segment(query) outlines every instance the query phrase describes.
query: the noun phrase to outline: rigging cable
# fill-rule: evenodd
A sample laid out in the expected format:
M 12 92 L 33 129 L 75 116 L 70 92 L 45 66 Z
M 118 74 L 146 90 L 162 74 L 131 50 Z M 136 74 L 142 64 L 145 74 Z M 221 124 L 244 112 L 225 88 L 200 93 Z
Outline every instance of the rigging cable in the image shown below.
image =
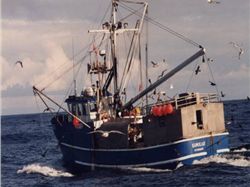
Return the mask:
M 61 78 L 67 73 L 71 70 L 73 69 L 73 65 L 67 69 L 63 72 L 62 73 L 61 75 L 56 77 L 57 78 L 53 80 L 55 81 L 48 84 L 42 89 L 41 88 L 42 91 L 49 87 L 50 86 Z M 78 61 L 75 65 L 75 67 L 76 67 L 84 61 L 87 56 L 86 54 L 85 56 Z
M 69 67 L 65 70 L 58 76 L 49 83 L 44 86 L 42 90 L 41 88 L 42 91 L 49 87 L 50 86 L 55 82 L 65 75 L 65 73 L 67 73 L 73 69 L 73 65 L 71 63 L 70 67 Z M 68 63 L 66 62 L 56 70 L 51 72 L 50 71 L 49 77 L 48 75 L 47 79 L 42 80 L 35 84 L 34 86 L 38 86 L 36 85 L 41 84 L 44 82 L 52 76 L 56 74 L 56 72 L 59 72 L 57 71 L 61 69 Z M 80 50 L 75 56 L 76 57 L 80 55 L 82 53 L 87 50 L 92 43 L 91 41 L 90 43 Z M 78 65 L 82 63 L 89 54 L 89 52 L 88 52 L 84 54 L 86 55 L 84 56 L 79 60 L 77 62 L 75 65 L 76 68 Z M 71 57 L 70 59 L 71 61 L 73 57 Z
M 65 61 L 60 67 L 55 70 L 50 72 L 48 77 L 45 79 L 43 79 L 37 82 L 34 86 L 38 86 L 36 85 L 41 84 L 44 82 L 46 81 L 44 80 L 47 80 L 52 76 L 56 74 L 56 72 L 57 72 L 61 69 L 62 69 L 67 65 L 68 61 Z M 89 46 L 86 46 L 80 50 L 75 56 L 75 57 L 79 55 L 84 52 L 87 48 Z M 72 69 L 72 63 L 70 67 L 69 69 Z M 72 61 L 72 57 L 68 60 Z
M 140 35 L 139 38 L 139 48 L 138 46 L 139 50 L 139 65 L 140 69 L 139 67 L 140 71 L 140 76 L 139 87 L 138 91 L 141 92 L 143 89 L 143 80 L 142 69 L 142 65 L 141 50 L 141 44 Z
M 149 21 L 152 24 L 159 27 L 160 28 L 181 39 L 197 47 L 201 48 L 201 45 L 194 41 L 177 32 L 162 24 L 149 17 L 146 14 L 145 16 L 145 20 Z M 121 7 L 122 7 L 131 12 L 134 12 L 135 11 L 135 15 L 139 16 L 140 18 L 142 15 L 141 13 L 137 13 L 136 11 L 123 3 L 119 3 Z
M 56 68 L 58 69 L 51 72 L 50 73 L 49 75 L 51 75 L 46 77 L 48 78 L 46 79 L 40 80 L 39 82 L 34 85 L 34 86 L 38 86 L 37 85 L 42 83 L 46 81 L 44 80 L 49 80 L 50 77 L 51 76 L 53 75 L 61 69 L 66 65 L 67 65 L 68 61 L 66 61 L 58 68 Z M 77 54 L 73 56 L 76 57 L 80 55 L 82 53 L 88 49 L 86 48 L 90 48 L 88 47 L 94 42 L 89 42 L 89 44 L 85 46 L 80 50 L 76 53 Z M 110 5 L 109 5 L 106 11 L 105 16 L 106 16 L 107 13 L 110 7 Z M 68 60 L 72 61 L 73 57 L 72 57 Z M 102 23 L 103 21 L 105 17 L 104 17 L 103 16 Z
M 127 75 L 130 70 L 131 65 L 133 56 L 134 56 L 134 49 L 136 44 L 136 40 L 135 42 L 137 35 L 136 37 L 136 32 L 134 32 L 132 38 L 129 49 L 126 61 L 126 63 L 122 76 L 120 90 L 122 90 L 124 86 L 128 75 Z M 137 25 L 136 26 L 137 28 Z
M 214 76 L 213 75 L 212 70 L 210 66 L 208 61 L 207 60 L 208 59 L 206 55 L 205 53 L 205 55 L 207 63 L 208 68 L 213 82 L 215 82 Z M 216 83 L 215 87 L 217 94 L 219 98 L 220 101 L 221 99 L 218 89 L 217 85 Z
M 111 9 L 111 4 L 109 4 L 105 12 L 105 13 L 100 22 L 100 26 L 98 27 L 101 27 L 103 23 L 105 18 L 106 18 L 107 12 L 108 14 L 110 7 Z M 96 39 L 97 34 L 96 32 L 93 36 L 92 43 L 94 43 Z
M 199 61 L 197 61 L 194 67 L 194 71 L 193 69 L 192 74 L 189 80 L 186 88 L 186 92 L 188 92 L 189 88 L 190 88 L 191 82 L 193 78 L 195 71 L 196 67 L 197 69 L 198 62 Z

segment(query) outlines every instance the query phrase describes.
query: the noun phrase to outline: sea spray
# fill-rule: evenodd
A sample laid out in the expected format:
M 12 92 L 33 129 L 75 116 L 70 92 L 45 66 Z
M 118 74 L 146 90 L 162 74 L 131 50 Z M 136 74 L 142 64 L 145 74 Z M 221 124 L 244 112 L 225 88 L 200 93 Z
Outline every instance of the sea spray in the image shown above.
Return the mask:
M 157 169 L 153 168 L 139 167 L 123 167 L 125 168 L 121 168 L 121 170 L 126 171 L 137 173 L 161 173 L 170 172 L 173 170 L 165 169 Z
M 250 167 L 250 160 L 243 156 L 238 155 L 214 155 L 216 156 L 211 156 L 200 160 L 196 160 L 192 163 L 197 165 L 200 164 L 206 164 L 214 162 L 215 163 L 221 163 L 230 165 L 234 166 L 245 167 Z
M 29 174 L 32 173 L 36 173 L 41 174 L 45 176 L 56 177 L 73 177 L 73 175 L 67 172 L 55 169 L 51 167 L 47 166 L 41 166 L 41 165 L 37 163 L 38 164 L 34 163 L 36 164 L 31 164 L 23 167 L 23 168 L 18 170 L 17 172 L 18 174 L 21 173 L 25 173 Z

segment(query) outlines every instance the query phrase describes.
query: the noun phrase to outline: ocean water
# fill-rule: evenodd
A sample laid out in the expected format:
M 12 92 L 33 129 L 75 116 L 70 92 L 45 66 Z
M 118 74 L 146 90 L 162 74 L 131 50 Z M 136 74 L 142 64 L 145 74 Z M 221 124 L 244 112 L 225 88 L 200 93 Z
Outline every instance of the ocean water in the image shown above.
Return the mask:
M 38 114 L 22 115 L 2 116 L 1 120 L 1 186 L 11 187 L 20 186 L 60 186 L 64 187 L 69 186 L 84 186 L 88 187 L 95 186 L 187 186 L 250 186 L 250 101 L 244 100 L 224 102 L 226 126 L 230 134 L 230 142 L 231 152 L 223 155 L 214 156 L 206 158 L 200 161 L 196 161 L 193 166 L 185 166 L 179 165 L 177 169 L 172 171 L 168 170 L 160 170 L 143 168 L 111 171 L 96 171 L 82 174 L 81 176 L 75 176 L 65 170 L 61 158 L 61 154 L 59 149 L 50 124 L 51 114 Z

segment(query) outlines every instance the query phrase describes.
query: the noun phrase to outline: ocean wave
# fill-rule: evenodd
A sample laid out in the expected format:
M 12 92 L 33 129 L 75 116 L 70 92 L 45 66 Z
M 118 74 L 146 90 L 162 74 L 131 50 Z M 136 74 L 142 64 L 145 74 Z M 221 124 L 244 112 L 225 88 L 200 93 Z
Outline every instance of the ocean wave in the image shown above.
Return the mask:
M 214 155 L 216 156 L 211 156 L 200 160 L 196 160 L 192 163 L 195 165 L 204 164 L 213 163 L 211 162 L 217 163 L 221 163 L 230 165 L 234 166 L 245 167 L 250 167 L 250 160 L 243 156 L 231 157 L 226 156 L 228 155 Z
M 240 148 L 242 149 L 236 149 L 231 152 L 238 153 L 245 152 L 249 151 L 249 150 L 245 148 Z
M 136 172 L 141 173 L 160 173 L 169 172 L 173 170 L 165 169 L 158 169 L 143 167 L 125 167 L 127 168 L 122 168 L 123 171 L 135 172 L 138 173 Z
M 73 177 L 73 175 L 67 172 L 60 170 L 58 170 L 49 166 L 42 166 L 38 163 L 34 163 L 36 164 L 32 164 L 25 166 L 21 169 L 17 171 L 18 175 L 20 173 L 28 173 L 26 174 L 35 173 L 41 174 L 45 176 L 56 177 Z

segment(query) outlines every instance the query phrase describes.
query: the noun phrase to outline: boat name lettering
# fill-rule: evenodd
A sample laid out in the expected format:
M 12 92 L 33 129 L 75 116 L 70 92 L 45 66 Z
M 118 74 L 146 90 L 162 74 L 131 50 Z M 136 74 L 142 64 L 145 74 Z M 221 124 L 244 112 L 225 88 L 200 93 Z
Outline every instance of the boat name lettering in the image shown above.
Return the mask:
M 200 147 L 205 146 L 206 142 L 205 144 L 205 141 L 201 142 L 192 143 L 192 148 Z

